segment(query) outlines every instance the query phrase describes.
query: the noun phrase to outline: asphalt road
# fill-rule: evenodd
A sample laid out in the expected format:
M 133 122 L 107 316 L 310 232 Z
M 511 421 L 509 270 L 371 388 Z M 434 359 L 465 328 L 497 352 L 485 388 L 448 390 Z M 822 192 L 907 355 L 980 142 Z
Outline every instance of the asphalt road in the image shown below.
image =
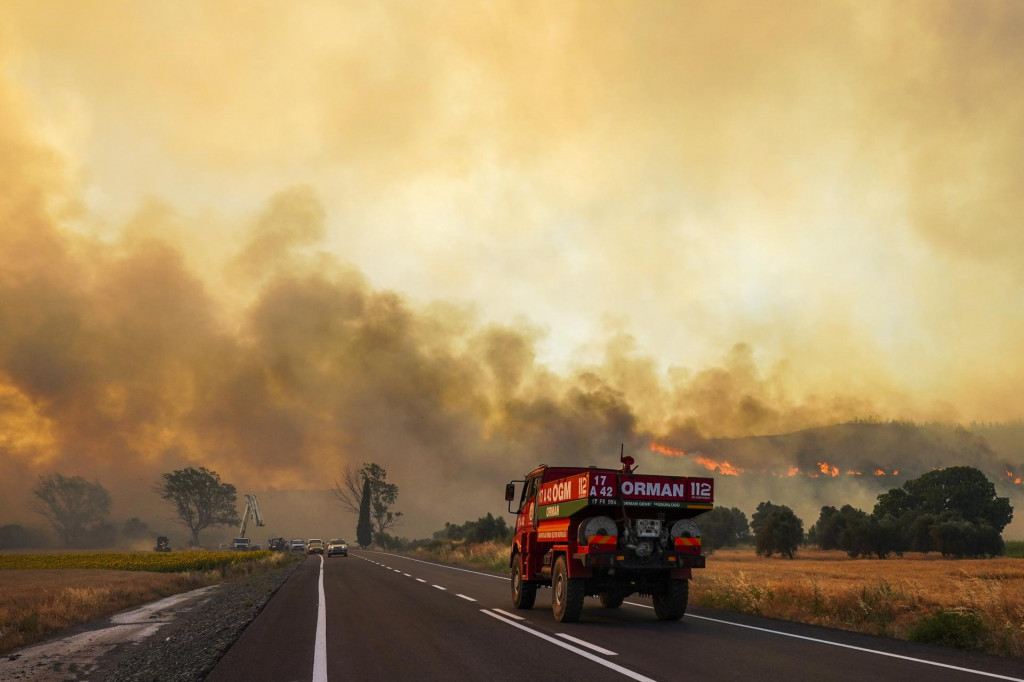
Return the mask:
M 247 681 L 284 682 L 294 680 L 320 682 L 417 680 L 498 680 L 623 682 L 627 680 L 758 680 L 901 681 L 1024 680 L 1024 664 L 1017 661 L 693 607 L 680 622 L 657 621 L 647 599 L 630 598 L 622 608 L 608 611 L 589 598 L 579 623 L 559 624 L 551 618 L 549 590 L 540 589 L 534 610 L 517 612 L 511 605 L 507 578 L 376 552 L 351 551 L 349 558 L 308 556 L 207 678 L 213 682 Z

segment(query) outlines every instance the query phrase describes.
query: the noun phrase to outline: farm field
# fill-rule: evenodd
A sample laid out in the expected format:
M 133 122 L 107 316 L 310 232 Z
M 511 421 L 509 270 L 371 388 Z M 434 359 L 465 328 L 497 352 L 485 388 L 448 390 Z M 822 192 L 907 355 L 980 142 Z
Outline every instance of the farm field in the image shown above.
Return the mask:
M 252 573 L 273 569 L 292 559 L 288 555 L 265 552 L 194 552 L 134 553 L 0 554 L 0 654 L 43 640 L 60 630 L 111 615 L 123 609 L 196 588 L 216 584 Z

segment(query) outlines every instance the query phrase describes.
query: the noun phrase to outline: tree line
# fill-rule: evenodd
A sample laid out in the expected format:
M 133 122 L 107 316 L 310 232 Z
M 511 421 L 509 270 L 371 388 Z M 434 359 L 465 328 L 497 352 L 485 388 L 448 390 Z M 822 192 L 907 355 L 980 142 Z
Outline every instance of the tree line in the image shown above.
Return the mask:
M 69 548 L 114 546 L 120 541 L 152 539 L 155 534 L 145 522 L 135 516 L 116 526 L 108 520 L 112 502 L 108 491 L 97 481 L 55 473 L 40 476 L 32 491 L 31 509 L 45 518 L 62 543 Z M 161 481 L 154 486 L 154 492 L 175 511 L 174 521 L 189 530 L 189 546 L 200 546 L 200 532 L 215 526 L 241 524 L 237 509 L 237 488 L 223 481 L 218 473 L 203 467 L 188 467 L 161 475 Z M 359 470 L 345 469 L 344 484 L 336 484 L 334 491 L 344 510 L 358 513 L 357 540 L 364 548 L 378 538 L 386 541 L 388 529 L 399 521 L 403 513 L 391 510 L 398 497 L 398 485 L 386 481 L 387 471 L 377 463 L 366 463 Z M 0 549 L 46 545 L 33 531 L 16 524 L 0 525 Z
M 959 466 L 928 472 L 880 495 L 871 513 L 846 505 L 839 508 L 823 506 L 817 521 L 804 536 L 803 523 L 789 507 L 768 502 L 760 503 L 749 524 L 740 509 L 719 507 L 698 517 L 704 545 L 709 551 L 752 541 L 758 556 L 770 556 L 776 554 L 792 558 L 799 547 L 806 543 L 825 549 L 839 549 L 854 557 L 901 555 L 906 552 L 939 552 L 945 557 L 984 557 L 1001 555 L 1005 551 L 1001 533 L 1013 518 L 1013 510 L 1008 498 L 997 496 L 994 485 L 975 467 Z

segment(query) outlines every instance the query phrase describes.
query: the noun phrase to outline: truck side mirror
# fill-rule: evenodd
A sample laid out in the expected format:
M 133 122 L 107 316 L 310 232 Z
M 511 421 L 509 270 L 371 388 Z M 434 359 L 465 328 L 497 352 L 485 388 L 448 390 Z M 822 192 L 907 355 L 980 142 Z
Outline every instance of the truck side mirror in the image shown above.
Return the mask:
M 515 487 L 514 483 L 507 483 L 505 490 L 505 499 L 508 503 L 515 499 Z

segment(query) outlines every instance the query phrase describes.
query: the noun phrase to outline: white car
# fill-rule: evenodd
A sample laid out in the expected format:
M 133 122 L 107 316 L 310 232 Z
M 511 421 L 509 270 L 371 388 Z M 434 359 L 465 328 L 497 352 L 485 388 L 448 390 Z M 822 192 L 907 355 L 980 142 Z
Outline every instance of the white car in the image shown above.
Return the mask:
M 300 552 L 305 553 L 306 549 L 306 545 L 305 540 L 299 538 L 290 540 L 289 550 L 293 552 L 297 551 Z

